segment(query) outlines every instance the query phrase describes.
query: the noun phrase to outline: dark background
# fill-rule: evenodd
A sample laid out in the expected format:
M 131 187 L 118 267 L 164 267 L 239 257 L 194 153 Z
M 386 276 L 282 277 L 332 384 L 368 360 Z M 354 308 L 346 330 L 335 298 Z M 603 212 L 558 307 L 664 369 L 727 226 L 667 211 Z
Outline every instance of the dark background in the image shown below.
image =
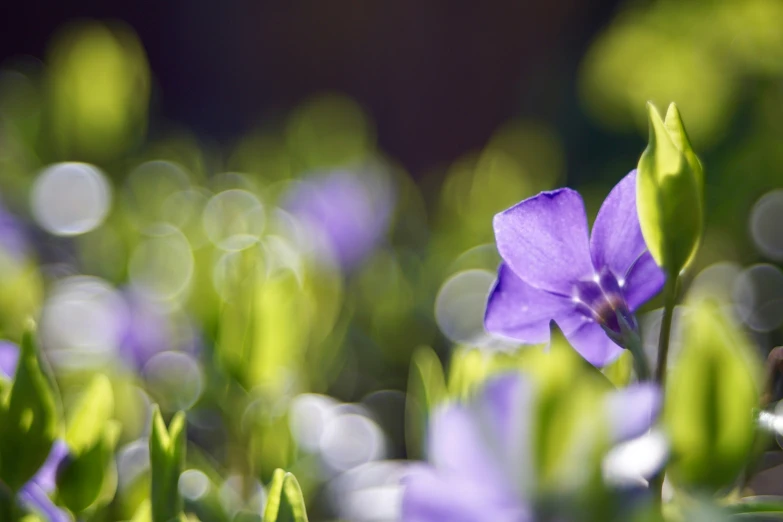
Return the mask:
M 543 2 L 512 0 L 475 1 L 435 0 L 317 0 L 295 1 L 234 0 L 118 1 L 72 0 L 63 2 L 7 2 L 0 10 L 0 61 L 22 54 L 44 59 L 50 38 L 63 23 L 76 18 L 119 19 L 134 28 L 146 49 L 156 84 L 153 96 L 152 123 L 166 121 L 184 125 L 200 136 L 229 143 L 265 119 L 288 111 L 309 94 L 329 90 L 343 91 L 365 105 L 376 122 L 380 147 L 401 161 L 415 176 L 444 165 L 465 152 L 482 146 L 491 133 L 503 122 L 515 116 L 545 120 L 556 127 L 564 141 L 569 166 L 597 160 L 603 149 L 590 142 L 602 142 L 601 132 L 591 126 L 577 105 L 575 81 L 578 63 L 593 36 L 609 21 L 619 1 L 611 0 L 584 2 L 577 0 L 550 0 Z

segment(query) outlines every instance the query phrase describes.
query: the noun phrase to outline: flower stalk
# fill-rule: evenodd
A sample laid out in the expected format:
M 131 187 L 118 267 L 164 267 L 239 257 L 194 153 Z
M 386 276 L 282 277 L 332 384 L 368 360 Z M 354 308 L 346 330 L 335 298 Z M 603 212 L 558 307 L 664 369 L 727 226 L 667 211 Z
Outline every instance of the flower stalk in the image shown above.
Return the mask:
M 672 324 L 675 306 L 679 289 L 679 277 L 668 277 L 665 285 L 664 292 L 664 306 L 658 343 L 657 362 L 655 376 L 655 381 L 664 389 L 668 360 L 668 356 Z

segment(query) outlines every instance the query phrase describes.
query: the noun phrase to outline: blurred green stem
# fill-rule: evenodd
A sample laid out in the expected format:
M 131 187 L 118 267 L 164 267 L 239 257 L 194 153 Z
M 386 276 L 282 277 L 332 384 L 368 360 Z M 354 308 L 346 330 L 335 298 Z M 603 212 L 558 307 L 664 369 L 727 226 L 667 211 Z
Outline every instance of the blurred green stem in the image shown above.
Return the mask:
M 22 513 L 16 501 L 16 498 L 14 494 L 7 485 L 0 481 L 0 520 L 12 522 L 15 522 L 22 519 Z
M 665 386 L 671 330 L 679 286 L 679 277 L 667 277 L 667 281 L 664 289 L 664 307 L 659 336 L 657 362 L 655 377 L 655 382 L 659 384 L 663 393 L 665 393 Z M 658 504 L 662 504 L 662 489 L 665 472 L 664 468 L 650 480 L 650 487 L 654 501 Z

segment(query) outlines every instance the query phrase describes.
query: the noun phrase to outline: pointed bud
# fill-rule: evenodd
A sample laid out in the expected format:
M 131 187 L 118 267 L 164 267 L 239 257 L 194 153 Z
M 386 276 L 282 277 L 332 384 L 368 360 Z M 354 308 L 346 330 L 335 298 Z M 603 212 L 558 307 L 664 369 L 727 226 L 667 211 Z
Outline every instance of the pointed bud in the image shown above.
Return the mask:
M 675 104 L 670 105 L 664 122 L 653 104 L 648 102 L 648 110 L 650 126 L 649 142 L 638 163 L 637 208 L 642 232 L 650 252 L 658 264 L 663 267 L 670 277 L 676 277 L 693 259 L 700 243 L 703 223 L 703 168 L 692 147 Z
M 153 409 L 152 432 L 149 440 L 151 473 L 151 504 L 152 522 L 169 522 L 179 516 L 183 509 L 183 501 L 178 490 L 179 477 L 184 467 L 186 438 L 185 431 L 185 416 L 183 412 L 178 412 L 173 418 L 167 429 L 156 404 Z
M 299 522 L 308 522 L 302 491 L 294 475 L 285 472 L 281 469 L 277 469 L 273 475 L 272 481 L 268 487 L 268 492 L 267 503 L 263 515 L 263 522 L 278 522 L 282 521 Z
M 59 415 L 56 406 L 55 391 L 41 369 L 38 357 L 38 347 L 35 335 L 35 325 L 30 322 L 24 335 L 14 380 L 8 395 L 0 398 L 0 464 L 0 478 L 14 492 L 23 486 L 45 462 L 58 431 L 59 423 Z

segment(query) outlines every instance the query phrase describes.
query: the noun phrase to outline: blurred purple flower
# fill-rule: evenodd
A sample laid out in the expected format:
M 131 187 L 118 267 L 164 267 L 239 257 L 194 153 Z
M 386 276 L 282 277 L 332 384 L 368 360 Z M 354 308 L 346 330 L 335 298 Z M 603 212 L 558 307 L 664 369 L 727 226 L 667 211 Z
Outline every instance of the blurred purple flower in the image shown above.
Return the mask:
M 119 348 L 120 357 L 135 369 L 141 369 L 151 357 L 163 351 L 174 350 L 193 352 L 198 350 L 197 337 L 193 331 L 184 332 L 177 328 L 170 314 L 148 299 L 142 294 L 131 289 L 127 289 L 122 292 L 126 307 L 125 317 L 121 329 Z
M 429 431 L 428 450 L 430 463 L 412 466 L 406 477 L 402 505 L 402 522 L 482 522 L 490 520 L 500 522 L 522 522 L 535 520 L 530 496 L 533 489 L 533 420 L 529 415 L 534 411 L 532 383 L 519 374 L 513 373 L 490 380 L 474 402 L 467 404 L 448 404 L 433 412 Z M 616 443 L 641 435 L 650 428 L 660 409 L 660 396 L 655 385 L 644 383 L 610 393 L 604 402 L 611 441 Z M 632 415 L 613 415 L 613 411 L 632 412 Z
M 55 505 L 51 500 L 49 496 L 54 490 L 56 486 L 56 477 L 59 466 L 67 458 L 69 451 L 65 442 L 57 439 L 52 446 L 47 458 L 41 467 L 36 473 L 18 492 L 18 501 L 27 508 L 35 511 L 42 515 L 47 522 L 68 522 L 72 520 L 69 514 Z M 9 379 L 13 379 L 15 373 L 19 355 L 19 347 L 9 341 L 0 341 L 0 376 Z
M 56 486 L 56 478 L 58 470 L 63 461 L 67 459 L 69 451 L 65 441 L 58 440 L 53 444 L 47 459 L 34 477 L 23 486 L 18 493 L 18 497 L 21 503 L 28 508 L 38 512 L 49 522 L 68 522 L 72 520 L 71 516 L 65 511 L 57 507 L 51 500 L 49 496 L 54 490 Z
M 550 337 L 550 321 L 554 320 L 575 349 L 593 365 L 602 366 L 617 358 L 622 349 L 610 339 L 603 328 L 620 333 L 616 312 L 635 327 L 634 311 L 659 292 L 664 283 L 664 274 L 650 255 L 640 229 L 636 207 L 636 169 L 619 182 L 608 195 L 599 211 L 590 237 L 583 201 L 579 193 L 567 188 L 540 193 L 495 216 L 494 225 L 497 246 L 502 258 L 497 281 L 489 297 L 485 318 L 486 330 L 529 344 L 546 343 Z
M 172 342 L 171 324 L 166 316 L 155 308 L 154 304 L 150 302 L 143 296 L 131 290 L 123 291 L 123 296 L 127 309 L 125 324 L 121 329 L 122 333 L 119 346 L 120 356 L 134 368 L 142 368 L 148 359 L 159 352 L 169 349 Z
M 320 244 L 314 245 L 317 254 L 333 256 L 344 270 L 350 270 L 363 261 L 379 244 L 388 230 L 394 207 L 395 197 L 392 185 L 375 170 L 355 171 L 340 170 L 312 176 L 296 185 L 283 199 L 282 207 L 306 224 Z
M 10 380 L 13 379 L 18 361 L 19 355 L 19 349 L 17 345 L 9 341 L 0 340 L 0 376 Z
M 25 259 L 29 252 L 29 244 L 22 224 L 17 217 L 12 214 L 0 203 L 0 249 L 16 261 L 21 261 Z

